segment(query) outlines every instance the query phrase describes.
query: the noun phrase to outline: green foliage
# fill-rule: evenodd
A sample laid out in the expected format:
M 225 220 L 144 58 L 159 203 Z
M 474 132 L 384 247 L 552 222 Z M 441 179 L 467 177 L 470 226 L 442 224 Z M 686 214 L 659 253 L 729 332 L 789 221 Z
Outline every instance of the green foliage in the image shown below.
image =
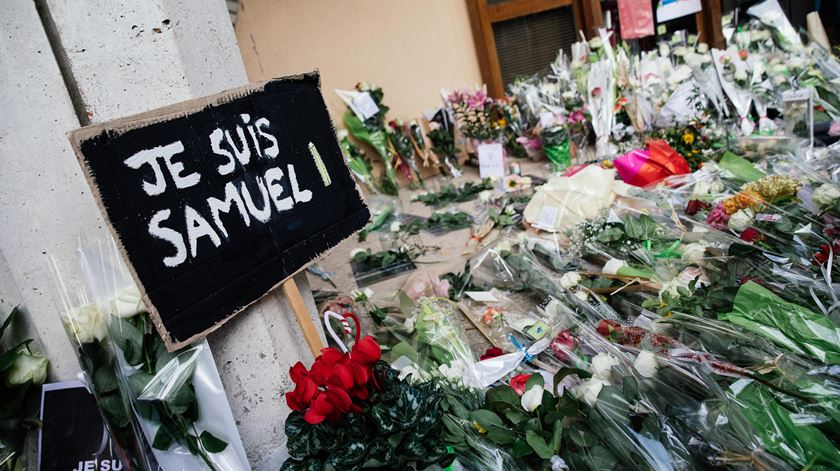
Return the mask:
M 455 212 L 436 212 L 426 219 L 420 218 L 401 225 L 400 231 L 411 235 L 415 235 L 419 234 L 421 230 L 425 230 L 447 232 L 470 227 L 472 221 L 470 215 L 460 210 Z
M 483 191 L 491 190 L 493 187 L 492 183 L 489 179 L 485 179 L 477 184 L 469 180 L 461 188 L 450 185 L 443 186 L 440 191 L 417 195 L 414 199 L 428 206 L 442 206 L 447 204 L 464 202 L 469 201 L 477 197 L 477 195 Z

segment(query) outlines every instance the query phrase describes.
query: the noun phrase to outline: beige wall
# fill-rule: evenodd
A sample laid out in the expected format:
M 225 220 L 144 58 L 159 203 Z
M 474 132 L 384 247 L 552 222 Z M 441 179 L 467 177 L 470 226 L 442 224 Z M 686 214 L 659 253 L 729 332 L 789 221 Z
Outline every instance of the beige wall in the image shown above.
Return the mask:
M 391 107 L 390 118 L 411 119 L 440 104 L 439 89 L 482 83 L 465 0 L 241 0 L 235 29 L 249 79 L 255 81 L 320 69 L 324 94 L 337 126 L 341 128 L 340 117 L 346 108 L 333 89 L 351 89 L 358 81 L 369 81 L 382 86 L 385 92 L 384 103 Z

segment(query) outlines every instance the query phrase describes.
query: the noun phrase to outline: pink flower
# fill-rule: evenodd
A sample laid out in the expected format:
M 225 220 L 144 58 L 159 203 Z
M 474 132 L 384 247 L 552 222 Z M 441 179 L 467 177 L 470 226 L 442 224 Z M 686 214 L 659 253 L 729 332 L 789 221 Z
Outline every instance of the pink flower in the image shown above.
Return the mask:
M 600 96 L 602 91 L 600 87 L 596 87 L 592 89 L 591 94 L 592 98 Z
M 724 208 L 722 203 L 718 203 L 709 213 L 706 220 L 709 225 L 714 228 L 718 230 L 725 230 L 730 217 Z

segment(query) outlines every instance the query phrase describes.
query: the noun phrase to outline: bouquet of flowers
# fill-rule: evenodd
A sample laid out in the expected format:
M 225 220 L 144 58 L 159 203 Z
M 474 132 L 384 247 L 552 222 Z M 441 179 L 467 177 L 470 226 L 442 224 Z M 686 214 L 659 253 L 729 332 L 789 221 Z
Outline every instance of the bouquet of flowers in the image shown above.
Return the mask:
M 24 445 L 28 431 L 38 427 L 38 422 L 36 417 L 38 389 L 46 380 L 49 361 L 31 349 L 32 339 L 28 339 L 10 345 L 8 337 L 4 340 L 3 336 L 8 330 L 16 327 L 15 323 L 22 312 L 16 305 L 0 324 L 0 339 L 4 341 L 4 345 L 0 345 L 0 398 L 5 406 L 0 415 L 0 469 L 7 471 L 14 471 L 27 468 L 27 461 L 24 452 Z
M 337 92 L 348 105 L 349 110 L 344 113 L 343 118 L 344 124 L 349 133 L 358 140 L 371 146 L 379 156 L 382 161 L 385 171 L 379 186 L 383 194 L 397 195 L 398 189 L 398 182 L 394 162 L 399 157 L 394 155 L 389 144 L 386 128 L 385 116 L 389 108 L 382 103 L 384 93 L 380 87 L 366 82 L 359 82 L 353 91 L 336 90 Z

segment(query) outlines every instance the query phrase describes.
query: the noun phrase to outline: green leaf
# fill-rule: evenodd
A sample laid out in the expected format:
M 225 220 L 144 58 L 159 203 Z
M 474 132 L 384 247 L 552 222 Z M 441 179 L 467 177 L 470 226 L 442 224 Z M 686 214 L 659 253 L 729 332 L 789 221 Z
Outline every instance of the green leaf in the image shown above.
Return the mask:
M 193 385 L 189 383 L 185 383 L 177 390 L 173 394 L 166 398 L 166 402 L 173 414 L 180 415 L 184 413 L 189 407 L 190 403 L 196 401 Z
M 535 385 L 544 386 L 544 379 L 541 374 L 535 374 L 532 374 L 526 382 L 525 390 L 528 390 Z
M 102 395 L 109 392 L 116 390 L 118 387 L 117 379 L 113 370 L 109 365 L 102 365 L 96 369 L 93 375 L 93 382 L 94 388 L 98 394 Z
M 525 439 L 521 438 L 514 442 L 512 449 L 512 453 L 515 458 L 520 458 L 532 454 L 534 451 L 532 447 L 528 443 Z
M 629 425 L 629 420 L 630 404 L 625 399 L 618 388 L 614 386 L 604 386 L 599 393 L 596 405 L 597 410 L 604 416 L 621 424 Z
M 207 451 L 211 453 L 218 453 L 222 451 L 226 448 L 228 444 L 224 441 L 215 436 L 208 431 L 203 431 L 199 437 L 200 442 L 203 448 Z
M 487 439 L 499 445 L 508 445 L 514 442 L 516 438 L 516 434 L 512 431 L 505 428 L 494 428 L 489 430 L 487 434 Z
M 476 422 L 484 428 L 489 430 L 495 427 L 505 427 L 504 423 L 500 417 L 495 413 L 488 410 L 480 409 L 475 411 L 471 414 L 474 421 Z
M 525 438 L 527 442 L 540 458 L 546 460 L 552 457 L 555 451 L 548 445 L 540 434 L 534 431 L 528 430 L 525 435 Z
M 169 449 L 175 441 L 175 436 L 166 424 L 161 424 L 156 433 L 153 440 L 152 446 L 154 449 L 161 450 L 165 451 Z
M 0 355 L 0 373 L 4 372 L 12 366 L 20 354 L 19 350 L 27 346 L 34 340 L 28 339 L 14 346 L 7 351 Z
M 529 419 L 530 418 L 528 414 L 521 410 L 514 409 L 510 409 L 503 412 L 508 420 L 515 425 L 517 425 Z
M 635 401 L 638 390 L 638 382 L 634 377 L 630 376 L 626 376 L 623 380 L 622 390 L 625 400 L 630 401 Z
M 560 446 L 562 441 L 563 429 L 562 421 L 559 420 L 554 422 L 550 446 L 554 453 L 559 455 L 560 451 Z
M 0 328 L 0 339 L 6 330 L 12 323 L 19 313 L 19 306 L 15 306 L 5 320 Z
M 581 380 L 586 379 L 591 377 L 591 373 L 585 370 L 578 368 L 564 367 L 559 369 L 557 373 L 554 375 L 552 392 L 556 392 L 559 384 L 565 377 L 572 374 L 577 375 Z
M 134 366 L 138 365 L 142 362 L 143 342 L 143 335 L 136 327 L 127 320 L 113 315 L 109 328 L 112 339 L 120 350 L 122 350 L 126 362 L 130 365 Z
M 100 408 L 108 421 L 120 427 L 124 427 L 129 424 L 129 419 L 125 409 L 125 406 L 120 396 L 116 394 L 110 394 L 99 398 L 97 402 Z
M 191 434 L 187 434 L 185 438 L 186 440 L 186 444 L 187 448 L 191 454 L 196 455 L 200 453 L 198 438 Z
M 139 397 L 142 393 L 145 388 L 152 379 L 154 377 L 150 374 L 146 373 L 142 371 L 139 371 L 134 374 L 128 377 L 128 382 L 129 386 L 135 397 Z
M 486 403 L 493 403 L 498 402 L 513 405 L 519 407 L 521 402 L 519 397 L 515 390 L 508 385 L 501 385 L 490 389 L 486 394 L 485 399 Z
M 589 451 L 589 461 L 591 465 L 591 469 L 606 470 L 614 469 L 618 463 L 617 459 L 610 450 L 600 445 L 594 445 Z
M 410 316 L 415 307 L 414 303 L 408 295 L 404 291 L 400 290 L 399 293 L 399 299 L 401 312 L 406 316 Z

